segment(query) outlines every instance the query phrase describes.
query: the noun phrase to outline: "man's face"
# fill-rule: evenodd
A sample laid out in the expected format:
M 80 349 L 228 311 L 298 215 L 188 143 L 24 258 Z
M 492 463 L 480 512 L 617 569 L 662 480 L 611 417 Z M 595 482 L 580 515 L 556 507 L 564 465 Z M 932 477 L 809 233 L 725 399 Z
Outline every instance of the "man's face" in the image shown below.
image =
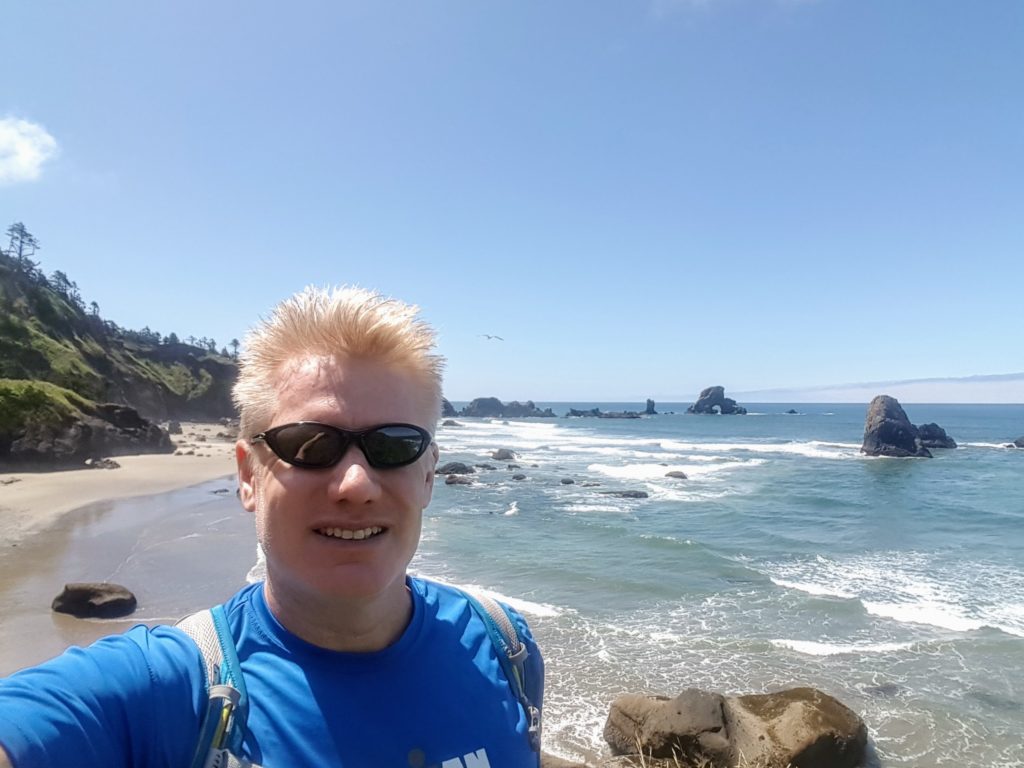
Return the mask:
M 257 535 L 267 555 L 267 583 L 276 600 L 371 599 L 404 588 L 405 571 L 419 543 L 423 510 L 430 500 L 437 456 L 435 443 L 415 463 L 395 469 L 373 469 L 357 445 L 351 445 L 339 463 L 327 469 L 303 469 L 282 461 L 264 444 L 240 440 L 237 449 L 242 503 L 256 515 Z M 316 421 L 353 431 L 387 423 L 408 423 L 432 430 L 434 418 L 432 403 L 423 386 L 405 372 L 375 361 L 343 359 L 305 358 L 286 368 L 277 387 L 277 405 L 270 427 L 301 421 Z

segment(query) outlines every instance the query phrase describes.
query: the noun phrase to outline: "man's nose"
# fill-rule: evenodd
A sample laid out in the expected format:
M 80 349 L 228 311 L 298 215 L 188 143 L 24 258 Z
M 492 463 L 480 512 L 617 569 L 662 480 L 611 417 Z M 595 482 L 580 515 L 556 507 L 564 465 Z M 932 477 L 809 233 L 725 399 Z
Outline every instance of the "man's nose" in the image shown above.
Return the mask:
M 370 466 L 359 445 L 351 445 L 332 472 L 332 492 L 338 501 L 344 500 L 355 503 L 366 503 L 375 499 L 380 495 L 381 488 L 377 475 L 377 470 Z

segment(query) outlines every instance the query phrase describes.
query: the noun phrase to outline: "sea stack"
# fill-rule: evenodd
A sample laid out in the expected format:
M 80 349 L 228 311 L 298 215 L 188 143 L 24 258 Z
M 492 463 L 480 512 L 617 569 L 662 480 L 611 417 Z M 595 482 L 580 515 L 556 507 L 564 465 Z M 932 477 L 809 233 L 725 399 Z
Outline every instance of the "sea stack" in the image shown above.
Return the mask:
M 872 456 L 932 458 L 932 455 L 928 449 L 922 446 L 918 437 L 918 430 L 910 421 L 900 404 L 896 399 L 886 395 L 879 395 L 873 399 L 869 405 L 866 418 L 864 438 L 861 450 L 866 455 Z
M 747 410 L 743 406 L 738 406 L 735 400 L 725 397 L 724 386 L 711 386 L 702 390 L 696 402 L 687 409 L 687 413 L 702 414 L 712 414 L 716 413 L 727 414 L 746 414 Z

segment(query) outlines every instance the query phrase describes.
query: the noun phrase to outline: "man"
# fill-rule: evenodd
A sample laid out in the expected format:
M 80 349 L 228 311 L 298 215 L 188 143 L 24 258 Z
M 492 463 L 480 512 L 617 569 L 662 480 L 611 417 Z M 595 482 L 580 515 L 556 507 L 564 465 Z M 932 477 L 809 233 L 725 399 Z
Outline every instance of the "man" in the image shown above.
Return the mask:
M 434 354 L 435 333 L 417 318 L 415 308 L 358 288 L 328 290 L 308 289 L 286 301 L 247 337 L 234 396 L 242 418 L 236 452 L 241 502 L 255 517 L 257 536 L 266 554 L 266 581 L 239 591 L 224 607 L 248 696 L 247 730 L 237 753 L 243 764 L 271 768 L 521 768 L 538 766 L 539 758 L 526 736 L 529 717 L 512 692 L 485 624 L 462 592 L 405 574 L 420 538 L 422 512 L 431 498 L 438 447 L 431 436 L 440 413 L 442 358 Z M 141 626 L 0 681 L 0 766 L 151 766 L 190 767 L 208 700 L 202 659 L 195 643 L 178 628 Z M 527 674 L 542 685 L 543 665 L 522 618 L 513 615 L 527 643 Z

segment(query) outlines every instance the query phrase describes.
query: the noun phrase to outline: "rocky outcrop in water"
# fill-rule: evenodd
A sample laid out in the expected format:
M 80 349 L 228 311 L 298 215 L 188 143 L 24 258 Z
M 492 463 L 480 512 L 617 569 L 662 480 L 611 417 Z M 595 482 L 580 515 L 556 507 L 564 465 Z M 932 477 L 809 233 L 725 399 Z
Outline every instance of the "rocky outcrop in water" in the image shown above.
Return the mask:
M 588 410 L 571 409 L 564 415 L 568 418 L 571 417 L 582 418 L 589 417 L 611 419 L 639 419 L 641 415 L 634 411 L 621 411 L 605 412 L 596 407 Z
M 886 395 L 879 395 L 873 399 L 869 405 L 866 417 L 864 438 L 861 451 L 870 456 L 905 457 L 932 457 L 930 451 L 920 443 L 916 426 L 912 424 L 901 406 L 896 399 Z
M 517 418 L 526 417 L 542 417 L 552 418 L 556 415 L 548 408 L 542 410 L 537 408 L 532 400 L 524 403 L 513 401 L 506 404 L 494 397 L 485 397 L 475 399 L 458 414 L 450 414 L 466 417 Z
M 646 415 L 657 415 L 657 411 L 655 409 L 655 401 L 651 399 L 646 399 L 646 407 L 644 413 Z
M 957 445 L 954 439 L 947 435 L 946 431 L 936 423 L 927 423 L 916 427 L 917 431 L 917 437 L 923 447 L 930 449 L 934 448 L 951 449 L 955 449 Z
M 1014 441 L 1012 445 L 1018 448 L 1024 448 L 1024 436 L 1021 436 Z
M 744 407 L 737 405 L 735 400 L 725 397 L 724 386 L 712 386 L 702 390 L 696 402 L 687 409 L 687 413 L 696 414 L 714 414 L 718 413 L 730 415 L 742 415 L 748 413 Z
M 475 473 L 475 469 L 462 462 L 452 461 L 444 464 L 435 470 L 435 475 L 461 475 Z
M 442 398 L 442 409 L 441 418 L 449 418 L 457 416 L 458 412 L 446 398 Z
M 118 584 L 104 582 L 102 583 L 72 583 L 66 584 L 63 591 L 52 601 L 51 609 L 56 612 L 66 613 L 79 618 L 116 618 L 128 615 L 135 611 L 137 604 L 136 598 L 130 590 Z

